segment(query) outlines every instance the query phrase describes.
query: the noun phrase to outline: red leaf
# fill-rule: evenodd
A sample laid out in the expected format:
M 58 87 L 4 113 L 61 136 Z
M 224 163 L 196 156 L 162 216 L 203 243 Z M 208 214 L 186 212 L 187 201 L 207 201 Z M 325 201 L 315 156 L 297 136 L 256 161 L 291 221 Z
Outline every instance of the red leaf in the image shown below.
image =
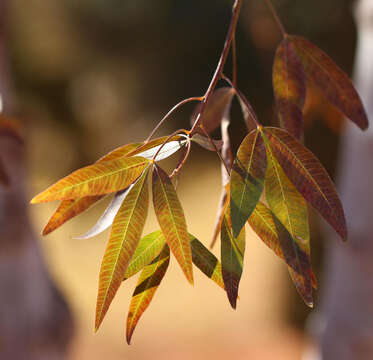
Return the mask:
M 328 100 L 343 113 L 347 117 L 362 129 L 365 130 L 368 126 L 368 119 L 362 102 L 350 79 L 333 61 L 329 56 L 316 46 L 306 39 L 298 36 L 289 36 L 288 39 L 294 45 L 308 77 L 314 84 L 318 86 Z

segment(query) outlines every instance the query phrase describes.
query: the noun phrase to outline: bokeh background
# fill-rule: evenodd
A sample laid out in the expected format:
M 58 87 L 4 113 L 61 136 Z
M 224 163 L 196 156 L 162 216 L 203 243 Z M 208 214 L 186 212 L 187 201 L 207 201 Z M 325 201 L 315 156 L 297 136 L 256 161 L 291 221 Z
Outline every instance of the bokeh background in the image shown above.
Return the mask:
M 112 149 L 125 143 L 143 140 L 166 112 L 181 99 L 203 94 L 215 69 L 230 19 L 232 0 L 136 0 L 15 0 L 9 1 L 2 36 L 9 70 L 5 77 L 10 113 L 24 125 L 26 142 L 29 198 L 60 178 L 80 167 L 91 163 Z M 305 321 L 310 312 L 297 294 L 287 275 L 286 268 L 261 242 L 254 234 L 248 231 L 244 273 L 241 283 L 238 309 L 234 311 L 230 308 L 225 294 L 206 278 L 197 275 L 194 288 L 188 285 L 174 260 L 170 270 L 135 332 L 132 346 L 125 344 L 125 324 L 128 307 L 136 280 L 130 280 L 120 289 L 99 332 L 93 332 L 98 273 L 108 233 L 83 241 L 74 240 L 71 236 L 82 234 L 94 224 L 107 203 L 101 203 L 88 212 L 71 221 L 46 238 L 39 238 L 45 261 L 54 280 L 64 295 L 73 313 L 76 329 L 70 349 L 70 360 L 99 359 L 207 359 L 300 359 L 302 349 L 307 339 L 304 333 Z M 238 84 L 252 104 L 263 124 L 275 124 L 271 78 L 271 67 L 276 46 L 282 38 L 263 0 L 248 0 L 244 2 L 237 34 L 238 62 Z M 351 0 L 273 0 L 288 32 L 305 36 L 325 50 L 347 73 L 351 74 L 356 39 Z M 179 183 L 179 193 L 191 232 L 207 245 L 211 238 L 221 186 L 219 161 L 214 154 L 195 148 L 182 173 Z M 337 155 L 339 130 L 343 119 L 320 96 L 316 90 L 311 89 L 306 104 L 306 143 L 333 175 Z M 312 217 L 312 256 L 319 278 L 322 293 L 322 242 L 317 219 Z M 187 104 L 160 130 L 159 135 L 167 134 L 181 127 L 188 128 L 193 106 Z M 39 233 L 57 204 L 35 205 L 30 210 L 35 232 Z M 237 103 L 233 105 L 231 131 L 234 148 L 238 146 L 246 132 Z M 152 213 L 145 234 L 158 228 Z

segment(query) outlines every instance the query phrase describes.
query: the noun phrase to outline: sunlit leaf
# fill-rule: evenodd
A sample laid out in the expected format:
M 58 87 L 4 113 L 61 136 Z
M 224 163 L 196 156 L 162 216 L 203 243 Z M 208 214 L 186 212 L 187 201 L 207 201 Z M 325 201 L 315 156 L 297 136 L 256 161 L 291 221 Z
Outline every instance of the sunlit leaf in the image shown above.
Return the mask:
M 124 280 L 131 277 L 143 269 L 147 265 L 151 263 L 160 253 L 165 245 L 166 241 L 163 234 L 161 230 L 158 230 L 147 235 L 140 240 L 137 247 L 135 252 L 133 255 L 125 273 Z
M 333 184 L 328 174 L 317 158 L 308 149 L 282 129 L 274 128 L 265 128 L 265 133 L 271 144 L 271 148 L 275 156 L 288 177 L 303 196 L 323 217 L 335 230 L 343 239 L 347 239 L 347 230 L 343 207 Z
M 224 284 L 230 304 L 235 310 L 238 294 L 238 290 L 243 268 L 243 262 L 245 247 L 245 228 L 243 228 L 237 238 L 234 237 L 230 219 L 229 206 L 223 220 L 221 231 L 221 251 L 222 273 Z
M 95 236 L 101 233 L 111 226 L 117 213 L 126 197 L 134 185 L 135 184 L 131 184 L 127 189 L 117 192 L 112 200 L 102 215 L 93 227 L 87 232 L 83 235 L 74 237 L 76 239 L 87 239 Z
M 315 289 L 317 286 L 315 277 L 312 272 L 311 267 L 309 254 L 305 253 L 292 238 L 290 234 L 287 230 L 270 210 L 262 203 L 260 201 L 247 222 L 263 242 L 278 256 L 285 261 L 288 266 L 302 277 L 304 271 L 311 272 L 311 276 Z
M 219 127 L 225 113 L 230 106 L 234 95 L 234 90 L 229 87 L 223 87 L 214 91 L 209 100 L 205 109 L 200 123 L 200 127 L 203 126 L 204 130 L 209 134 Z M 202 105 L 200 102 L 197 106 L 191 119 L 191 124 L 193 125 L 200 111 Z M 199 128 L 197 132 L 204 136 L 204 132 Z
M 129 192 L 124 203 L 123 202 L 114 220 L 111 231 L 110 238 L 105 251 L 101 266 L 99 280 L 99 286 L 96 310 L 96 321 L 95 326 L 97 331 L 122 281 L 129 263 L 135 251 L 141 236 L 147 215 L 148 209 L 149 197 L 148 188 L 146 180 L 149 169 L 147 169 Z
M 265 191 L 267 201 L 271 210 L 276 217 L 285 227 L 294 241 L 306 256 L 310 255 L 308 214 L 307 205 L 304 199 L 292 183 L 287 177 L 280 165 L 273 154 L 270 144 L 266 144 L 267 151 L 268 167 L 265 182 Z M 298 257 L 297 262 L 302 268 L 302 274 L 306 282 L 306 287 L 297 287 L 298 292 L 300 293 L 307 305 L 312 306 L 312 290 L 309 263 L 307 264 L 299 258 L 299 253 L 294 250 Z M 310 290 L 310 292 L 304 292 L 304 289 Z
M 31 203 L 47 202 L 57 200 L 64 200 L 78 198 L 85 196 L 101 195 L 122 190 L 128 186 L 139 177 L 142 172 L 149 163 L 149 160 L 139 157 L 124 157 L 109 161 L 99 162 L 89 166 L 79 169 L 56 183 L 43 192 L 32 199 Z
M 169 177 L 160 167 L 155 164 L 153 172 L 153 200 L 155 212 L 162 231 L 170 248 L 180 265 L 186 277 L 191 284 L 193 283 L 192 254 L 184 213 L 172 183 Z
M 126 156 L 132 152 L 136 151 L 135 150 L 143 145 L 143 143 L 131 143 L 119 147 L 113 150 L 99 159 L 97 162 L 101 162 L 108 161 L 120 158 Z
M 246 136 L 240 146 L 232 168 L 230 180 L 230 198 L 231 218 L 234 237 L 237 236 L 255 208 L 263 191 L 265 174 L 267 165 L 266 152 L 263 140 L 259 131 L 255 130 Z
M 222 268 L 220 263 L 216 257 L 196 238 L 192 235 L 189 235 L 191 243 L 192 253 L 192 259 L 194 264 L 208 277 L 212 280 L 219 286 L 224 289 L 224 282 L 222 276 Z
M 361 100 L 350 79 L 333 61 L 329 56 L 316 46 L 306 39 L 298 36 L 289 36 L 289 41 L 294 45 L 305 70 L 307 77 L 322 91 L 326 98 L 346 116 L 363 130 L 368 127 L 368 120 Z
M 218 209 L 215 223 L 214 230 L 210 246 L 212 249 L 216 242 L 221 230 L 222 224 L 226 210 L 227 207 L 229 203 L 229 199 L 228 194 L 227 187 L 229 187 L 229 184 L 225 185 L 227 186 L 223 186 L 219 201 Z
M 303 135 L 303 117 L 302 110 L 305 102 L 306 92 L 306 76 L 302 64 L 299 59 L 292 43 L 286 38 L 283 39 L 276 52 L 273 69 L 273 86 L 280 122 L 283 127 L 296 138 L 302 139 Z
M 69 220 L 80 214 L 98 202 L 98 201 L 104 197 L 101 195 L 96 196 L 90 196 L 82 198 L 69 200 L 63 200 L 55 211 L 54 213 L 43 230 L 42 235 L 46 235 L 52 232 L 65 223 Z
M 140 276 L 132 298 L 127 319 L 127 325 L 126 336 L 127 342 L 129 345 L 136 326 L 140 318 L 149 305 L 168 268 L 170 257 L 169 247 L 166 245 L 160 255 L 150 264 L 144 268 Z

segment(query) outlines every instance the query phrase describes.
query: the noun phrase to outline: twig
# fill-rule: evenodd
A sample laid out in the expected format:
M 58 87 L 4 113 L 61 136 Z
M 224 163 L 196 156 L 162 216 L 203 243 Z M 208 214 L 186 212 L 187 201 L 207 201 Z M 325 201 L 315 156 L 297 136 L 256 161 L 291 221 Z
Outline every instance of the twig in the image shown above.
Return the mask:
M 281 32 L 283 37 L 286 37 L 287 35 L 287 34 L 283 25 L 279 18 L 279 17 L 273 6 L 271 2 L 271 0 L 266 0 L 266 3 L 271 13 Z

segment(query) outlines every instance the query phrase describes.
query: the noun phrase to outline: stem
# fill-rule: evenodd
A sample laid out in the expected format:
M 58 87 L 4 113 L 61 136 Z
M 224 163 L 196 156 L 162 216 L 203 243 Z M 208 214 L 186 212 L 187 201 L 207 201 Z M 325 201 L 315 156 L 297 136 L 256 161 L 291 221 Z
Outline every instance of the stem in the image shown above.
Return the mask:
M 157 131 L 170 116 L 180 107 L 189 102 L 196 101 L 201 101 L 205 98 L 203 97 L 190 97 L 192 98 L 185 99 L 180 102 L 173 107 L 161 120 L 157 125 L 152 131 L 148 137 L 145 141 L 145 144 L 148 143 Z
M 186 162 L 187 158 L 188 158 L 190 153 L 191 145 L 190 138 L 186 146 L 186 150 L 184 155 L 180 161 L 177 167 L 175 168 L 170 176 L 170 178 L 172 178 L 178 174 Z
M 158 150 L 155 154 L 152 159 L 153 162 L 157 161 L 155 160 L 158 155 L 167 142 L 173 137 L 178 134 L 183 133 L 187 134 L 188 132 L 187 130 L 183 129 L 179 129 L 175 131 L 170 135 L 166 138 L 166 139 L 162 144 Z
M 232 64 L 233 62 L 232 69 L 232 75 L 233 83 L 236 87 L 237 85 L 237 60 L 236 41 L 236 37 L 234 33 L 232 40 L 232 46 L 231 44 L 232 52 Z
M 283 25 L 279 18 L 279 17 L 271 2 L 271 0 L 266 0 L 266 3 L 273 17 L 279 28 L 281 32 L 283 37 L 286 37 L 287 35 L 287 34 Z
M 200 125 L 203 113 L 209 100 L 209 99 L 222 75 L 223 69 L 227 59 L 231 45 L 236 29 L 241 7 L 243 0 L 235 0 L 232 10 L 232 15 L 230 24 L 228 32 L 226 38 L 223 50 L 220 57 L 218 64 L 212 79 L 204 97 L 199 115 L 197 117 L 192 127 L 190 135 L 192 136 L 196 132 L 196 128 Z

